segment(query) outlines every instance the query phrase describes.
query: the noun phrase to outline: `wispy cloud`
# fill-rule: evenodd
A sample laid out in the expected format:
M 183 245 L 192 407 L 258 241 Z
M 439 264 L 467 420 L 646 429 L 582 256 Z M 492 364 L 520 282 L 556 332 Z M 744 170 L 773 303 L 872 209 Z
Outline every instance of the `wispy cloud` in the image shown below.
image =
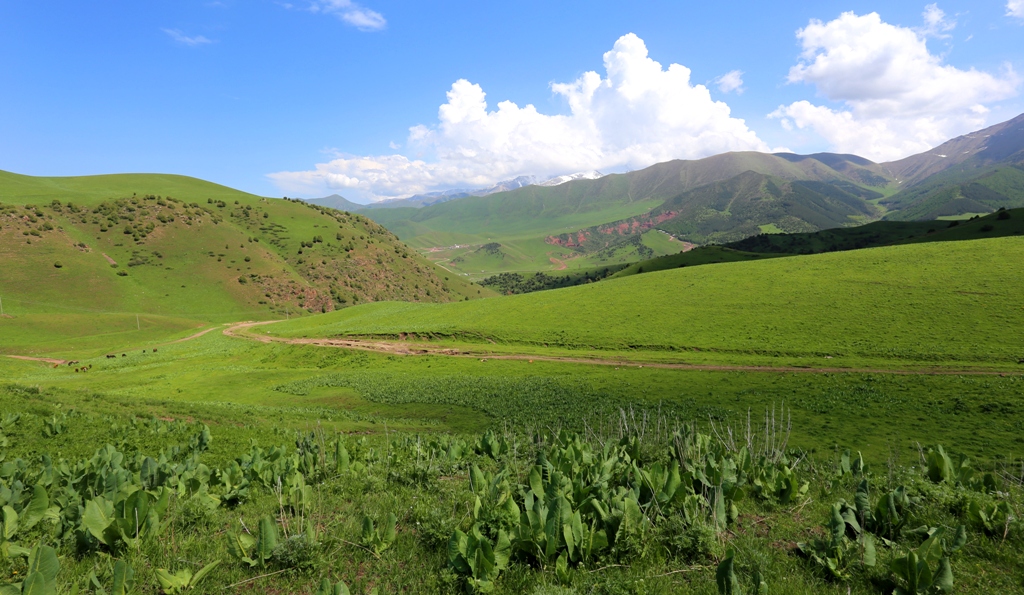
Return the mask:
M 213 43 L 213 41 L 201 35 L 195 36 L 190 36 L 177 29 L 173 29 L 163 28 L 162 31 L 167 34 L 170 38 L 179 43 L 187 46 L 194 47 Z
M 1024 0 L 1008 0 L 1006 6 L 1006 12 L 1007 16 L 1015 17 L 1024 19 Z
M 310 11 L 326 14 L 331 14 L 362 31 L 378 31 L 386 28 L 387 22 L 383 15 L 373 10 L 364 7 L 351 0 L 314 0 L 310 7 Z
M 940 38 L 946 38 L 950 37 L 949 32 L 956 28 L 957 20 L 948 18 L 944 11 L 935 3 L 926 6 L 922 16 L 925 25 L 918 30 L 922 35 Z
M 717 78 L 713 81 L 718 87 L 721 92 L 726 93 L 735 92 L 738 94 L 742 94 L 744 90 L 742 77 L 744 73 L 739 70 L 733 70 Z

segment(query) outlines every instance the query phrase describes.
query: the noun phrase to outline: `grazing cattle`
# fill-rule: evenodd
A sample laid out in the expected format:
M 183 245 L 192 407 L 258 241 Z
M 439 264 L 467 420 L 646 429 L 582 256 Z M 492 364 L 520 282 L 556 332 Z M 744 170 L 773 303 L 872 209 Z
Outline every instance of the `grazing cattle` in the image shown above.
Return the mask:
M 152 350 L 154 354 L 155 353 L 158 351 L 158 350 L 159 349 L 155 348 Z
M 107 354 L 106 357 L 107 359 L 111 359 L 116 358 L 116 355 L 114 354 Z
M 126 357 L 126 355 L 127 354 L 123 353 L 122 352 L 121 357 Z
M 142 353 L 146 353 L 146 352 L 145 348 L 143 351 L 142 349 Z

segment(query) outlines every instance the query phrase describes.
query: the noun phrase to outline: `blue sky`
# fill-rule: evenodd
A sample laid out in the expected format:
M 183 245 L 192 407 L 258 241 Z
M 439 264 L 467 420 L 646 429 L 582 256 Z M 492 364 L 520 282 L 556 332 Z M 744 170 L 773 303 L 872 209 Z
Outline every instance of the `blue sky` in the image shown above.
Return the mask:
M 694 158 L 727 150 L 851 151 L 881 161 L 921 151 L 950 137 L 1024 112 L 1021 77 L 1024 72 L 1024 0 L 937 2 L 523 2 L 515 3 L 312 0 L 171 0 L 83 2 L 0 0 L 0 169 L 35 175 L 72 175 L 123 172 L 165 172 L 192 175 L 264 195 L 317 196 L 335 192 L 363 201 L 455 187 L 482 186 L 517 175 L 544 177 L 584 170 L 621 171 L 672 158 Z

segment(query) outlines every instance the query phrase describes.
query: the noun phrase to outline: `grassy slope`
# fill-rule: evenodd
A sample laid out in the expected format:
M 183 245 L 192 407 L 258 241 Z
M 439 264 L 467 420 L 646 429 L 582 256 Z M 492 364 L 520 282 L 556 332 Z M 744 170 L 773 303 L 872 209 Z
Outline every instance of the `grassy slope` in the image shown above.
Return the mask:
M 763 234 L 727 244 L 731 249 L 763 253 L 790 254 L 806 254 L 884 246 L 897 244 L 969 240 L 998 237 L 1024 235 L 1024 209 L 1011 209 L 1008 213 L 1009 218 L 1001 219 L 999 214 L 990 214 L 966 221 L 880 221 L 856 227 L 829 229 L 811 233 L 789 234 Z
M 721 246 L 702 246 L 690 251 L 658 257 L 635 263 L 614 274 L 609 278 L 620 278 L 640 274 L 699 265 L 758 260 L 782 255 L 772 255 L 750 252 L 745 252 Z
M 801 232 L 849 225 L 856 222 L 878 218 L 877 210 L 867 201 L 882 195 L 851 184 L 839 185 L 812 181 L 796 182 L 748 171 L 727 180 L 695 188 L 670 199 L 636 222 L 669 232 L 681 239 L 697 243 L 720 242 L 740 239 L 757 234 L 766 224 L 787 232 Z M 607 241 L 609 230 L 618 230 L 634 221 L 626 221 L 587 230 L 588 240 Z
M 576 348 L 679 350 L 697 349 L 739 354 L 749 353 L 835 357 L 834 366 L 861 356 L 931 362 L 1016 363 L 1024 335 L 1024 296 L 1019 291 L 1019 264 L 1024 258 L 1024 238 L 1005 238 L 970 242 L 934 243 L 665 271 L 573 288 L 450 305 L 377 304 L 272 327 L 278 336 L 321 336 L 351 334 L 395 335 L 404 332 L 487 337 L 495 341 Z
M 209 321 L 272 318 L 378 299 L 448 300 L 478 297 L 480 289 L 436 268 L 403 246 L 392 234 L 365 218 L 311 208 L 301 203 L 262 198 L 192 178 L 164 175 L 119 175 L 70 178 L 38 178 L 0 172 L 0 259 L 5 263 L 0 278 L 0 295 L 7 315 L 53 314 L 95 316 L 92 324 L 68 324 L 66 338 L 105 334 L 118 313 L 142 313 L 166 318 L 164 324 L 176 332 Z M 21 344 L 19 325 L 0 318 L 0 343 L 5 350 Z M 317 235 L 325 240 L 304 248 Z M 161 195 L 160 200 L 142 198 L 148 194 Z M 123 233 L 131 225 L 135 233 Z
M 941 172 L 882 201 L 882 205 L 893 211 L 886 218 L 896 220 L 921 220 L 972 212 L 990 212 L 1000 207 L 1011 208 L 1024 207 L 1024 170 L 1020 164 L 985 164 L 969 161 L 964 165 Z

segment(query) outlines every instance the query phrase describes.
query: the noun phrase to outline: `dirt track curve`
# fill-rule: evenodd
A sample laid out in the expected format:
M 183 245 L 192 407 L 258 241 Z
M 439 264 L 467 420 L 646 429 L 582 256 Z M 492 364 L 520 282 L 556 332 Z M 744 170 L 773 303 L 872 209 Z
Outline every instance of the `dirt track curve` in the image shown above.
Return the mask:
M 364 350 L 395 355 L 438 355 L 481 359 L 539 361 L 627 367 L 644 367 L 664 369 L 724 371 L 819 373 L 867 373 L 909 375 L 991 375 L 1004 376 L 1017 374 L 997 371 L 944 369 L 938 368 L 908 370 L 904 369 L 801 367 L 789 366 L 754 366 L 640 362 L 622 359 L 582 358 L 521 354 L 497 354 L 432 346 L 418 343 L 353 339 L 305 338 L 285 338 L 245 333 L 245 329 L 282 321 L 238 322 L 230 325 L 222 331 L 225 336 L 259 341 L 265 343 L 277 342 L 291 344 Z
M 286 338 L 246 333 L 245 329 L 284 321 L 273 320 L 269 321 L 228 323 L 222 332 L 225 336 L 268 343 L 273 342 L 300 345 L 353 349 L 404 356 L 431 355 L 480 359 L 538 361 L 624 367 L 714 371 L 821 373 L 864 373 L 906 375 L 960 375 L 1017 376 L 1016 372 L 936 368 L 908 369 L 769 366 L 756 366 L 645 362 L 623 359 L 597 358 L 583 358 L 522 354 L 495 354 L 491 352 L 440 347 L 419 343 L 355 339 L 303 338 Z M 191 341 L 226 325 L 220 324 L 203 330 L 187 337 L 154 345 L 157 347 Z M 68 360 L 40 357 L 8 355 L 9 358 L 60 365 L 66 364 Z

